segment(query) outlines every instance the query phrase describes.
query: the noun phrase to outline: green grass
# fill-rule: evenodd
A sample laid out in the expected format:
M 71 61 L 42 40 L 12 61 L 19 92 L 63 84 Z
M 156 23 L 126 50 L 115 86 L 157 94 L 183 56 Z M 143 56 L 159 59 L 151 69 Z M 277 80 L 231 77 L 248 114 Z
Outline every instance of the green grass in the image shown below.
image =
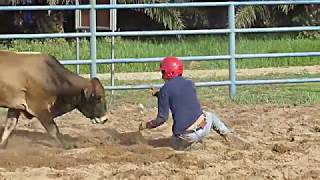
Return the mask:
M 238 88 L 237 96 L 232 101 L 229 97 L 228 91 L 228 87 L 207 87 L 197 88 L 198 95 L 199 99 L 202 103 L 209 104 L 223 105 L 227 104 L 250 105 L 280 105 L 301 106 L 319 104 L 320 102 L 320 85 L 315 83 L 313 84 L 305 84 L 283 85 L 268 85 L 246 86 L 242 86 Z M 156 99 L 150 96 L 149 92 L 146 90 L 133 91 L 116 91 L 113 99 L 113 104 L 117 104 L 126 102 L 133 103 L 137 104 L 142 103 L 148 107 L 156 107 Z M 110 96 L 108 96 L 109 101 Z
M 228 54 L 228 38 L 225 36 L 208 35 L 204 36 L 185 36 L 181 38 L 172 37 L 168 38 L 159 37 L 153 38 L 116 38 L 116 58 L 131 58 L 154 57 L 162 57 L 171 55 L 178 56 L 224 55 Z M 291 52 L 320 51 L 320 40 L 306 39 L 299 39 L 286 35 L 269 36 L 263 35 L 256 35 L 246 36 L 242 35 L 237 37 L 237 53 L 270 53 Z M 75 40 L 54 39 L 49 40 L 26 40 L 0 41 L 0 49 L 7 49 L 19 51 L 38 51 L 51 54 L 62 60 L 67 59 L 76 59 Z M 300 57 L 298 58 L 277 58 L 245 59 L 237 61 L 237 68 L 250 68 L 269 67 L 292 66 L 311 65 L 320 64 L 319 57 Z M 155 71 L 158 67 L 158 63 L 131 63 L 129 64 L 121 63 L 116 65 L 116 71 L 119 72 Z M 194 64 L 186 63 L 186 68 L 191 69 L 215 69 L 228 68 L 228 61 L 204 61 Z M 99 38 L 97 42 L 97 58 L 110 58 L 111 42 L 110 38 Z M 90 59 L 89 44 L 89 40 L 81 39 L 81 59 Z M 110 65 L 98 65 L 98 73 L 110 72 Z M 81 65 L 81 72 L 85 73 L 89 73 L 89 65 Z M 75 71 L 75 66 L 68 66 L 69 69 Z
M 245 105 L 265 105 L 288 106 L 303 106 L 316 105 L 320 104 L 320 85 L 316 83 L 312 83 L 310 84 L 270 85 L 244 86 L 238 87 L 237 95 L 232 101 L 229 97 L 228 91 L 228 87 L 207 87 L 197 88 L 198 96 L 200 101 L 202 105 L 210 106 L 215 105 L 216 107 L 220 106 L 224 106 L 228 104 Z M 126 103 L 137 104 L 142 103 L 145 107 L 150 108 L 157 107 L 157 102 L 156 98 L 150 96 L 149 92 L 146 90 L 133 91 L 116 91 L 113 99 L 112 106 L 119 104 Z M 107 96 L 107 100 L 110 100 L 110 96 Z
M 225 36 L 185 36 L 181 38 L 172 37 L 168 38 L 116 38 L 116 58 L 131 58 L 154 57 L 160 57 L 172 55 L 181 56 L 220 55 L 226 55 L 228 52 L 228 38 Z M 306 84 L 238 86 L 237 96 L 234 101 L 230 101 L 228 93 L 228 87 L 214 87 L 198 88 L 199 96 L 201 100 L 216 103 L 258 104 L 278 104 L 301 105 L 311 104 L 320 102 L 319 83 L 309 83 Z M 266 34 L 258 34 L 249 36 L 241 35 L 237 37 L 237 53 L 274 53 L 289 52 L 320 51 L 320 39 L 303 39 L 293 38 L 289 35 L 284 35 L 270 36 Z M 74 40 L 54 39 L 50 40 L 26 40 L 0 41 L 0 49 L 6 49 L 20 51 L 39 51 L 51 54 L 62 60 L 76 58 L 75 47 L 76 45 Z M 237 68 L 281 67 L 295 66 L 316 65 L 320 64 L 319 57 L 301 57 L 297 58 L 269 58 L 237 60 Z M 155 71 L 158 67 L 158 63 L 122 63 L 116 65 L 116 72 L 122 72 Z M 116 95 L 114 99 L 118 102 L 124 98 L 128 100 L 132 99 L 133 102 L 145 101 L 144 97 L 151 104 L 156 102 L 147 95 L 147 91 L 116 91 Z M 204 61 L 194 64 L 186 63 L 186 69 L 215 69 L 228 68 L 228 61 Z M 108 38 L 99 38 L 97 42 L 97 58 L 110 58 L 111 40 Z M 268 76 L 238 77 L 238 79 L 265 79 L 288 78 L 319 77 L 320 74 L 293 74 L 287 75 L 273 74 Z M 89 41 L 82 38 L 81 45 L 81 59 L 89 59 Z M 129 84 L 138 84 L 161 83 L 161 80 L 155 81 L 135 80 L 137 81 L 117 81 L 116 85 Z M 110 65 L 98 65 L 98 72 L 107 74 L 110 70 Z M 195 81 L 202 81 L 213 80 L 217 81 L 227 79 L 224 77 L 217 77 L 214 79 L 192 79 Z M 81 65 L 81 73 L 89 73 L 89 66 Z M 67 66 L 74 72 L 76 66 Z
M 239 105 L 243 104 L 244 105 L 268 104 L 273 105 L 310 105 L 320 103 L 320 83 L 302 83 L 298 84 L 289 84 L 255 85 L 237 86 L 237 95 L 232 101 L 229 97 L 228 86 L 220 87 L 198 87 L 197 90 L 200 101 L 206 103 L 218 104 L 234 103 Z M 133 103 L 143 103 L 150 107 L 156 107 L 156 102 L 154 98 L 150 97 L 148 90 L 133 90 L 129 91 L 116 91 L 113 98 L 115 103 L 124 102 L 122 101 Z M 249 77 L 241 77 L 241 79 L 273 79 L 296 78 L 319 77 L 320 74 L 304 74 L 300 75 L 296 74 L 272 74 L 274 75 Z M 139 81 L 135 81 L 129 82 L 119 81 L 117 85 L 130 84 L 145 84 L 164 83 L 160 80 L 152 81 L 141 80 Z M 192 79 L 197 82 L 202 81 L 208 81 L 211 79 Z M 213 80 L 217 81 L 220 80 L 219 78 Z
M 308 85 L 263 85 L 250 88 L 248 87 L 241 87 L 238 89 L 239 95 L 235 97 L 235 102 L 239 104 L 269 104 L 292 105 L 308 105 L 320 102 L 320 88 L 319 84 L 312 84 Z
M 229 100 L 228 87 L 209 87 L 197 88 L 198 94 L 201 102 L 221 104 L 230 103 L 249 105 L 262 104 L 293 105 L 310 105 L 320 103 L 320 83 L 308 83 L 304 84 L 264 85 L 240 86 L 237 87 L 237 95 L 233 101 Z M 131 58 L 154 57 L 160 57 L 172 55 L 177 56 L 223 55 L 228 54 L 228 38 L 224 36 L 207 36 L 187 36 L 180 38 L 116 38 L 116 58 Z M 260 35 L 245 36 L 243 35 L 237 36 L 237 53 L 270 53 L 316 51 L 320 51 L 320 39 L 303 39 L 293 38 L 288 35 L 282 35 L 272 36 L 258 34 Z M 49 40 L 26 40 L 0 41 L 0 49 L 6 49 L 18 51 L 38 51 L 47 53 L 55 56 L 60 60 L 76 58 L 76 45 L 74 40 L 55 39 Z M 237 68 L 283 67 L 293 66 L 320 65 L 320 57 L 299 57 L 297 58 L 269 58 L 237 60 Z M 142 102 L 147 106 L 156 107 L 156 100 L 149 95 L 148 90 L 132 90 L 130 91 L 115 91 L 114 103 L 132 102 L 137 104 Z M 158 67 L 158 63 L 122 63 L 116 65 L 116 72 L 128 72 L 155 71 Z M 204 61 L 194 64 L 186 63 L 186 69 L 223 69 L 228 68 L 228 61 Z M 320 77 L 320 74 L 270 74 L 267 76 L 261 76 L 239 77 L 236 79 L 269 79 L 292 78 Z M 97 42 L 97 58 L 110 58 L 111 42 L 110 38 L 99 38 Z M 89 40 L 81 39 L 81 59 L 90 59 L 89 44 Z M 160 79 L 156 81 L 137 80 L 133 81 L 117 81 L 116 85 L 163 83 Z M 98 65 L 98 72 L 107 74 L 110 70 L 110 65 Z M 213 79 L 208 78 L 204 79 L 193 78 L 194 81 L 217 81 L 224 80 L 227 78 L 218 76 Z M 81 73 L 89 73 L 89 66 L 81 65 Z M 75 66 L 67 66 L 70 70 L 75 71 Z M 109 84 L 109 81 L 105 81 L 104 84 Z M 4 112 L 0 109 L 0 114 Z

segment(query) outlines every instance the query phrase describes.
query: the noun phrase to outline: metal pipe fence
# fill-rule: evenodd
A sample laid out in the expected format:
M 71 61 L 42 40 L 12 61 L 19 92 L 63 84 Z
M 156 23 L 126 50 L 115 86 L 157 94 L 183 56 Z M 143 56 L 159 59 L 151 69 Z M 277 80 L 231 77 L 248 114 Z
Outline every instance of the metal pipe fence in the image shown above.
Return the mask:
M 217 86 L 229 86 L 229 91 L 230 97 L 236 96 L 236 91 L 237 85 L 275 84 L 294 83 L 320 82 L 320 78 L 288 79 L 264 80 L 236 80 L 236 59 L 267 58 L 295 57 L 320 56 L 320 52 L 305 52 L 283 53 L 251 54 L 236 54 L 236 43 L 235 39 L 237 33 L 252 33 L 275 32 L 306 31 L 320 31 L 320 26 L 288 27 L 260 28 L 235 28 L 235 8 L 239 6 L 254 5 L 286 5 L 291 4 L 295 5 L 302 4 L 320 4 L 320 0 L 302 0 L 280 1 L 257 1 L 227 2 L 207 2 L 185 3 L 168 3 L 146 4 L 117 4 L 113 2 L 112 4 L 96 4 L 96 0 L 91 0 L 89 5 L 60 5 L 52 6 L 48 5 L 42 6 L 0 6 L 0 11 L 35 10 L 90 10 L 90 32 L 63 33 L 33 34 L 6 34 L 0 35 L 0 39 L 28 39 L 51 38 L 71 38 L 90 37 L 90 60 L 64 60 L 59 62 L 65 65 L 70 65 L 91 64 L 91 70 L 90 77 L 96 77 L 96 68 L 97 64 L 112 64 L 111 81 L 111 86 L 105 86 L 105 90 L 117 90 L 144 89 L 152 87 L 160 87 L 162 84 L 144 85 L 131 85 L 115 86 L 114 78 L 115 74 L 114 63 L 132 63 L 159 62 L 163 57 L 135 58 L 115 58 L 115 47 L 114 36 L 135 36 L 180 35 L 224 34 L 229 34 L 229 48 L 228 55 L 209 56 L 192 56 L 178 57 L 185 61 L 229 60 L 229 81 L 207 82 L 196 82 L 196 87 Z M 228 6 L 228 29 L 212 29 L 190 30 L 175 30 L 153 31 L 132 31 L 116 32 L 113 25 L 112 32 L 97 32 L 96 25 L 96 10 L 112 10 L 122 9 L 145 8 L 179 8 L 202 7 L 215 7 L 218 6 Z M 109 36 L 114 40 L 112 42 L 111 59 L 97 59 L 96 52 L 96 37 Z M 113 22 L 115 20 L 115 15 L 113 10 Z

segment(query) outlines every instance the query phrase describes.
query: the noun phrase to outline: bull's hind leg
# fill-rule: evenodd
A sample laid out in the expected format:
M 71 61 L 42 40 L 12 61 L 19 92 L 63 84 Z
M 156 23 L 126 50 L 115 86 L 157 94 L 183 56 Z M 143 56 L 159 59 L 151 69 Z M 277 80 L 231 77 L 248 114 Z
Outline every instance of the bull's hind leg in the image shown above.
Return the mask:
M 8 142 L 8 139 L 10 135 L 15 128 L 17 124 L 20 114 L 21 113 L 20 110 L 14 109 L 9 108 L 7 114 L 6 124 L 4 129 L 3 134 L 1 139 L 0 148 L 5 148 Z
M 44 127 L 49 135 L 59 144 L 63 146 L 64 149 L 70 149 L 71 147 L 68 143 L 63 140 L 61 133 L 60 133 L 58 128 L 56 124 L 53 119 L 54 118 L 49 118 L 49 116 L 45 116 L 41 115 L 39 118 L 39 119 L 41 123 Z

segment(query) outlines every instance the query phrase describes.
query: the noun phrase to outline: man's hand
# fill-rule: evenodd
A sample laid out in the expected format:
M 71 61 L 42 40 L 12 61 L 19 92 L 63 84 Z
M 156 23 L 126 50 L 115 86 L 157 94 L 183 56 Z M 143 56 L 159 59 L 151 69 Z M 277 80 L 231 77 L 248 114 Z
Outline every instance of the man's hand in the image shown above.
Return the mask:
M 157 127 L 165 122 L 163 119 L 160 123 L 157 123 L 157 119 L 154 120 L 150 120 L 146 122 L 141 122 L 139 126 L 139 131 L 146 129 L 152 129 Z
M 150 92 L 152 96 L 157 96 L 159 91 L 159 90 L 153 87 L 151 89 L 150 87 Z

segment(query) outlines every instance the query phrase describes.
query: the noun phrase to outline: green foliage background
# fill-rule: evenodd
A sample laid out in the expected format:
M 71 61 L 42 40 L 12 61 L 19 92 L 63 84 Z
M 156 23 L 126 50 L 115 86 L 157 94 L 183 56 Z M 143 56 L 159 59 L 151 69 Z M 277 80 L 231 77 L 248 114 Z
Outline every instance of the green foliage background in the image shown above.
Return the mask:
M 228 55 L 228 37 L 215 35 L 207 35 L 205 36 L 196 36 L 174 37 L 166 38 L 162 37 L 144 38 L 116 38 L 116 49 L 115 54 L 116 58 L 137 58 L 173 56 L 193 56 Z M 295 38 L 287 34 L 278 35 L 258 34 L 257 35 L 243 36 L 241 35 L 237 36 L 237 45 L 236 52 L 240 54 L 271 53 L 300 52 L 320 52 L 320 41 L 309 38 Z M 25 40 L 3 41 L 0 45 L 0 49 L 18 51 L 37 51 L 47 53 L 56 57 L 60 60 L 67 60 L 76 59 L 76 42 L 73 38 L 68 40 L 62 39 L 51 39 L 47 40 Z M 248 59 L 237 60 L 237 68 L 281 67 L 294 66 L 313 65 L 320 64 L 319 57 L 292 57 L 288 58 L 270 58 Z M 155 71 L 158 67 L 158 63 L 116 63 L 116 72 L 146 72 Z M 186 69 L 224 69 L 228 68 L 228 60 L 222 60 L 220 61 L 203 61 L 194 63 L 186 62 Z M 97 39 L 97 59 L 109 59 L 111 56 L 111 39 L 106 37 Z M 90 52 L 89 48 L 90 44 L 89 40 L 81 39 L 81 49 L 80 59 L 90 59 Z M 98 69 L 99 73 L 106 73 L 110 71 L 110 65 L 98 65 Z M 90 69 L 87 65 L 81 65 L 81 73 L 88 73 Z M 75 66 L 67 66 L 70 70 L 75 71 Z

